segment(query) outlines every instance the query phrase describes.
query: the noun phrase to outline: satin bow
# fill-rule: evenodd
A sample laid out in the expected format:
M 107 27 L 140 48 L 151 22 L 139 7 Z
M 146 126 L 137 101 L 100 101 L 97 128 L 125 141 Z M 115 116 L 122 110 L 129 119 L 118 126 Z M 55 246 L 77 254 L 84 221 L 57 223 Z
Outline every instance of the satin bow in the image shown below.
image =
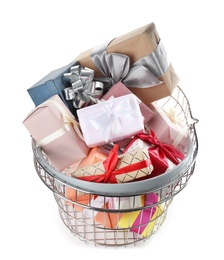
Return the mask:
M 151 134 L 141 133 L 137 135 L 137 137 L 146 142 L 160 149 L 168 159 L 177 165 L 180 161 L 178 159 L 182 160 L 183 158 L 184 160 L 184 156 L 182 153 L 172 146 L 171 145 L 160 142 L 155 135 L 155 134 L 151 129 Z M 150 147 L 149 150 L 152 150 L 153 148 L 154 147 Z
M 161 76 L 165 73 L 168 68 L 168 63 L 165 50 L 161 42 L 157 46 L 156 50 L 147 56 L 130 65 L 130 59 L 127 55 L 116 53 L 107 53 L 106 48 L 108 44 L 107 44 L 94 48 L 90 56 L 93 62 L 100 71 L 106 78 L 105 81 L 112 85 L 120 81 L 128 87 L 134 87 L 145 88 L 154 86 L 158 85 L 162 83 L 157 77 Z M 99 79 L 103 81 L 103 77 Z
M 174 147 L 168 144 L 163 143 L 159 141 L 155 135 L 155 134 L 151 129 L 151 134 L 141 133 L 136 135 L 132 140 L 124 152 L 126 152 L 127 148 L 138 139 L 140 139 L 151 145 L 148 149 L 148 152 L 154 168 L 151 174 L 150 173 L 150 178 L 156 177 L 157 176 L 163 173 L 169 168 L 168 162 L 167 158 L 168 159 L 176 165 L 180 163 L 180 160 L 184 159 L 184 155 Z M 140 179 L 142 180 L 146 178 L 145 177 Z
M 80 65 L 77 65 L 70 68 L 70 72 L 63 75 L 64 77 L 65 78 L 70 80 L 71 87 L 65 88 L 64 91 L 65 96 L 66 100 L 73 100 L 73 106 L 76 108 L 80 108 L 85 104 L 91 102 L 96 103 L 96 99 L 95 101 L 96 96 L 102 96 L 103 92 L 103 83 L 101 82 L 93 81 L 94 73 L 94 71 L 88 68 L 84 68 Z

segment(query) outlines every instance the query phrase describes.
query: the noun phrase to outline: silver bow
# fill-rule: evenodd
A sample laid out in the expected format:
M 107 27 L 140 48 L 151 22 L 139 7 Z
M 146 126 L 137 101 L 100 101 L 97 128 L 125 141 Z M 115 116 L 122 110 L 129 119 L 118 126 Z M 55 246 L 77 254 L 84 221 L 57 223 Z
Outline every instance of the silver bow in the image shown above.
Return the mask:
M 131 65 L 130 64 L 130 58 L 126 55 L 121 54 L 117 53 L 110 53 L 108 54 L 106 50 L 108 43 L 106 43 L 94 48 L 91 53 L 91 58 L 94 63 L 100 71 L 107 79 L 110 83 L 112 85 L 120 81 L 122 81 L 126 86 L 131 87 L 135 87 L 144 88 L 158 85 L 162 83 L 158 78 L 159 77 L 165 74 L 165 73 L 168 68 L 169 64 L 166 53 L 165 49 L 162 43 L 160 42 L 154 52 L 142 58 Z
M 94 71 L 88 68 L 84 68 L 80 65 L 77 65 L 70 68 L 70 72 L 68 73 L 64 73 L 63 76 L 70 81 L 71 87 L 66 88 L 64 89 L 64 93 L 66 100 L 73 100 L 73 106 L 76 108 L 80 108 L 88 104 L 92 103 L 96 103 L 98 99 L 102 96 L 104 87 L 103 83 L 98 81 L 93 81 L 94 75 Z

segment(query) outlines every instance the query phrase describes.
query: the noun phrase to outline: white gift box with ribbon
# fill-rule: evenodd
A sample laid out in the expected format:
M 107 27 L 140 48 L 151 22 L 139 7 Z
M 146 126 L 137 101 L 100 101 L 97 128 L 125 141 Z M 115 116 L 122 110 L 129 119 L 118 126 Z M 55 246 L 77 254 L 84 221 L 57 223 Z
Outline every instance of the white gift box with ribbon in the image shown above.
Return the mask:
M 119 97 L 109 100 L 100 102 L 97 104 L 80 109 L 77 112 L 78 117 L 81 129 L 83 134 L 84 140 L 89 147 L 93 147 L 121 140 L 128 137 L 135 135 L 138 133 L 144 132 L 144 125 L 143 123 L 144 119 L 142 115 L 140 110 L 139 105 L 135 97 L 131 94 L 125 96 Z

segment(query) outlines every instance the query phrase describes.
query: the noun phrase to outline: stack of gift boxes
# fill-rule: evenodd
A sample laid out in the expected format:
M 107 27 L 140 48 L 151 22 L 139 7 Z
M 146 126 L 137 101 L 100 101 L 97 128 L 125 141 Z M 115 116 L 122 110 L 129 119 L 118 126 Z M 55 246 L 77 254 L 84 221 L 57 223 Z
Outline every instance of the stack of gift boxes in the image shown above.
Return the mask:
M 183 160 L 187 152 L 189 136 L 187 130 L 175 114 L 175 107 L 165 109 L 157 104 L 157 101 L 171 95 L 177 85 L 179 80 L 171 64 L 168 60 L 165 49 L 153 22 L 114 39 L 109 42 L 82 53 L 71 63 L 66 66 L 52 72 L 27 90 L 36 107 L 28 114 L 23 123 L 35 141 L 37 146 L 41 147 L 53 167 L 63 174 L 86 181 L 102 183 L 112 183 L 136 182 L 156 177 L 164 173 L 169 169 L 173 168 Z M 147 225 L 142 225 L 140 230 L 134 228 L 136 224 L 157 215 L 162 211 L 162 207 L 156 206 L 147 210 L 135 211 L 130 220 L 127 214 L 107 213 L 108 220 L 105 225 L 105 217 L 101 211 L 94 216 L 96 222 L 101 223 L 110 228 L 122 227 L 126 228 L 130 225 L 131 231 L 144 234 Z M 93 196 L 90 206 L 106 207 L 117 209 L 116 196 L 107 201 L 100 196 Z M 74 190 L 68 187 L 65 195 L 71 201 L 80 201 L 89 204 L 89 195 Z M 158 202 L 159 198 L 157 194 L 152 193 L 139 197 L 139 201 L 135 201 L 135 207 L 147 206 Z M 132 208 L 132 197 L 119 201 L 119 209 Z M 88 216 L 89 210 L 75 205 L 71 205 Z

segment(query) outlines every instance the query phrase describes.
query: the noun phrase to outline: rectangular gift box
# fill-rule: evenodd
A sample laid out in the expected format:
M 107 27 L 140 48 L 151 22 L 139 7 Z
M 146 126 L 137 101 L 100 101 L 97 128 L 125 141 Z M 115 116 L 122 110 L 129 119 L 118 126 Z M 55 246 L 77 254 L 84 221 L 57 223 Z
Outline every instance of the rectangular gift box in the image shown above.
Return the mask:
M 128 153 L 123 154 L 118 156 L 118 162 L 114 170 L 118 170 L 128 166 L 135 165 L 140 162 L 149 160 L 148 166 L 145 165 L 137 170 L 131 170 L 125 173 L 117 174 L 115 175 L 115 179 L 117 183 L 120 183 L 132 181 L 136 180 L 136 179 L 148 176 L 152 172 L 153 168 L 151 164 L 147 150 L 148 149 L 139 149 Z M 106 172 L 104 164 L 105 161 L 103 161 L 77 169 L 75 172 L 71 173 L 71 176 L 77 178 L 92 176 L 104 175 Z
M 87 165 L 89 165 L 102 161 L 106 160 L 108 156 L 108 154 L 104 152 L 99 148 L 101 147 L 94 147 L 90 149 L 88 155 L 84 158 L 80 160 L 75 162 L 64 169 L 61 171 L 64 173 L 69 175 L 69 176 L 79 168 L 81 168 Z
M 184 154 L 186 154 L 186 153 L 188 149 L 189 140 L 188 129 L 184 122 L 178 114 L 173 107 L 169 109 L 167 107 L 166 110 L 162 108 L 157 104 L 151 104 L 150 108 L 151 107 L 155 114 L 153 118 L 149 121 L 148 128 L 153 130 L 160 141 L 171 145 Z
M 84 158 L 80 160 L 75 162 L 64 169 L 63 168 L 62 173 L 67 174 L 65 175 L 70 176 L 79 168 L 81 168 L 87 165 L 89 165 L 106 160 L 108 156 L 108 154 L 102 151 L 101 151 L 99 147 L 95 147 L 90 149 L 88 155 Z M 66 187 L 65 196 L 70 199 L 73 198 L 75 198 L 80 199 L 80 195 L 81 197 L 84 193 L 68 187 Z
M 35 105 L 36 106 L 40 105 L 42 103 L 54 95 L 59 95 L 62 100 L 66 105 L 69 109 L 73 115 L 76 115 L 76 111 L 72 103 L 72 100 L 66 100 L 65 96 L 64 95 L 63 90 L 68 87 L 63 77 L 63 74 L 69 72 L 71 67 L 78 64 L 77 62 L 73 61 L 67 65 L 52 71 L 27 90 L 29 94 Z
M 175 167 L 176 165 L 171 161 L 167 158 L 160 158 L 160 154 L 159 152 L 158 156 L 155 161 L 151 158 L 153 166 L 154 169 L 149 177 L 150 178 L 152 178 L 166 172 L 166 171 L 171 169 Z M 144 149 L 148 150 L 148 149 L 153 147 L 154 146 L 140 139 L 137 139 L 132 142 L 130 142 L 128 146 L 125 148 L 124 153 L 124 154 L 127 153 L 134 151 L 137 149 Z M 161 167 L 160 164 L 160 160 L 164 161 L 162 160 L 166 159 L 165 160 L 167 161 L 167 167 L 165 168 Z M 148 152 L 149 154 L 149 158 L 150 156 L 150 152 Z
M 89 149 L 86 145 L 82 138 L 81 132 L 79 126 L 79 124 L 66 106 L 63 102 L 58 95 L 54 95 L 45 102 L 37 107 L 27 116 L 23 122 L 24 126 L 28 129 L 33 138 L 37 143 L 37 145 L 41 147 L 47 156 L 50 161 L 56 169 L 60 171 L 70 164 L 83 158 L 88 154 Z
M 168 62 L 167 56 L 164 47 L 161 48 L 162 45 L 161 40 L 154 23 L 151 23 L 146 25 L 111 40 L 107 46 L 106 51 L 108 54 L 113 53 L 117 53 L 129 56 L 131 66 L 134 63 L 139 62 L 141 59 L 146 57 L 146 61 L 150 55 L 151 64 L 146 66 L 146 63 L 141 61 L 141 63 L 149 69 L 152 73 L 160 82 L 153 86 L 153 84 L 149 87 L 140 88 L 137 84 L 133 86 L 128 86 L 132 92 L 138 96 L 140 100 L 141 100 L 147 105 L 154 101 L 170 95 L 178 84 L 179 79 L 171 63 Z M 91 57 L 95 49 L 91 49 L 82 53 L 76 57 L 76 60 L 79 61 L 82 66 L 90 68 L 94 70 L 96 77 L 100 77 L 104 76 L 94 63 Z M 136 79 L 138 82 L 138 74 L 136 74 Z
M 121 140 L 139 133 L 144 131 L 143 117 L 140 110 L 139 105 L 135 97 L 131 94 L 124 96 L 115 98 L 110 100 L 104 101 L 98 103 L 78 110 L 77 113 L 81 129 L 82 129 L 83 136 L 87 146 L 92 147 L 101 145 Z

